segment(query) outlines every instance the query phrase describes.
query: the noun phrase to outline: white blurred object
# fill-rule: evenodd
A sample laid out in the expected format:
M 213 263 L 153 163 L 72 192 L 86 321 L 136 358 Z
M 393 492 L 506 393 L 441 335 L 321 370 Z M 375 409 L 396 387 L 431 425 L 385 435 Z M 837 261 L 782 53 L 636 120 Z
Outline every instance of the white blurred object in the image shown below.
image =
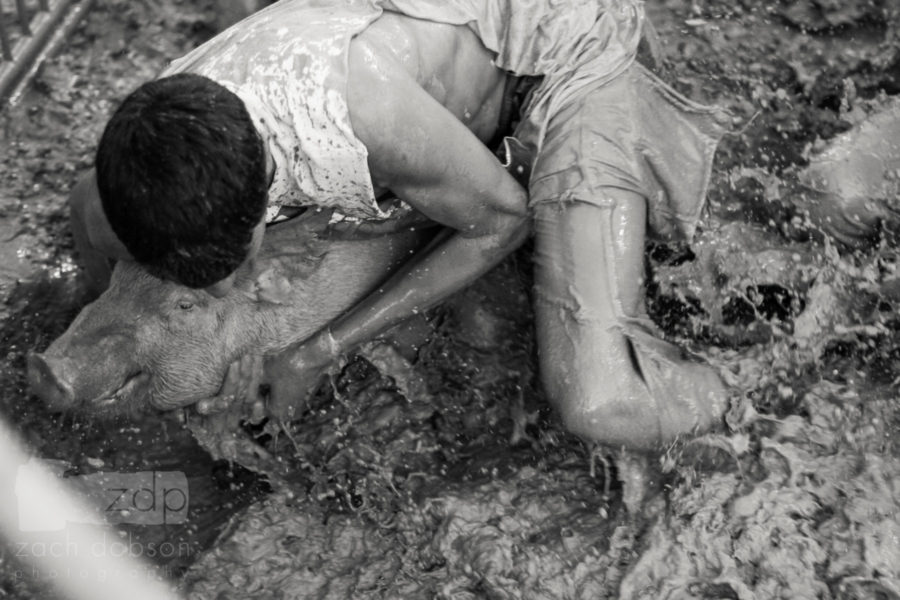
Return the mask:
M 9 494 L 0 496 L 0 533 L 16 557 L 32 569 L 27 573 L 51 582 L 64 597 L 79 600 L 174 600 L 180 597 L 164 582 L 150 565 L 134 557 L 131 540 L 126 543 L 117 532 L 106 526 L 86 524 L 71 525 L 72 519 L 81 523 L 99 518 L 89 505 L 66 490 L 54 472 L 30 457 L 24 450 L 16 435 L 4 422 L 0 421 L 0 487 L 10 490 L 14 481 L 20 484 L 17 489 L 18 501 Z M 64 536 L 48 537 L 48 524 L 61 525 L 65 529 Z M 23 516 L 19 514 L 18 504 L 26 505 L 28 509 Z M 38 525 L 40 535 L 25 527 Z
M 108 524 L 124 523 L 144 525 L 171 525 L 184 523 L 187 519 L 189 498 L 187 476 L 181 471 L 143 471 L 131 473 L 103 472 L 65 476 L 70 467 L 67 462 L 59 460 L 41 460 L 34 458 L 26 464 L 19 467 L 16 475 L 15 490 L 18 501 L 20 531 L 60 531 L 67 523 Z M 75 507 L 66 500 L 71 497 L 79 499 L 79 507 L 87 508 L 87 512 L 72 512 Z M 55 490 L 54 494 L 42 496 L 41 490 Z
M 42 461 L 33 457 L 27 463 L 18 467 L 15 480 L 15 490 L 18 508 L 18 531 L 62 531 L 68 522 L 88 523 L 99 525 L 105 522 L 95 510 L 71 502 L 61 477 L 68 464 L 62 461 Z M 78 512 L 83 508 L 85 512 Z

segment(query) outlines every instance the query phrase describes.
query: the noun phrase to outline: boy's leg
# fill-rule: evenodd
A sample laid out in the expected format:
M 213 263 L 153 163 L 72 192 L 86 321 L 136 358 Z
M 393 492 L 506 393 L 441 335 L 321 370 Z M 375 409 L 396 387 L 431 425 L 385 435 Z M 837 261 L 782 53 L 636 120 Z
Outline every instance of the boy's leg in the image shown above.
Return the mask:
M 578 96 L 557 110 L 548 125 L 529 185 L 536 232 L 536 315 L 542 379 L 551 400 L 570 430 L 594 441 L 647 449 L 685 434 L 710 427 L 724 412 L 726 392 L 714 370 L 687 357 L 679 348 L 660 339 L 642 310 L 645 238 L 648 222 L 668 231 L 691 232 L 702 203 L 716 137 L 711 114 L 687 102 L 636 67 L 609 83 L 579 92 Z
M 593 441 L 639 449 L 656 447 L 680 435 L 708 428 L 724 410 L 725 389 L 711 367 L 686 359 L 679 349 L 655 337 L 641 323 L 644 233 L 644 201 L 630 192 L 616 191 L 615 207 L 600 207 L 582 202 L 542 203 L 535 207 L 536 231 L 536 314 L 542 378 L 549 397 L 569 430 Z

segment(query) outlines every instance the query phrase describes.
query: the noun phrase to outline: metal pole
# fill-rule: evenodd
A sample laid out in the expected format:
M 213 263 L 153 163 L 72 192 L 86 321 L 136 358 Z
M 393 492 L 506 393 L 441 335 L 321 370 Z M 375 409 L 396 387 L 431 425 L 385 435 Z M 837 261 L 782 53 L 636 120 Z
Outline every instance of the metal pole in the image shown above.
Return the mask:
M 8 32 L 7 32 L 5 20 L 2 10 L 0 10 L 0 50 L 2 50 L 2 58 L 6 61 L 12 61 L 13 57 L 12 48 Z
M 6 101 L 13 102 L 25 83 L 30 79 L 42 61 L 52 54 L 55 50 L 68 36 L 91 6 L 94 0 L 43 0 L 49 7 L 49 11 L 38 11 L 29 24 L 34 35 L 27 36 L 10 45 L 9 53 L 4 47 L 4 60 L 0 60 L 0 104 Z M 3 36 L 9 33 L 0 22 L 0 42 L 3 42 Z
M 16 3 L 17 15 L 23 35 L 29 36 L 31 33 L 25 0 L 16 0 L 15 5 Z

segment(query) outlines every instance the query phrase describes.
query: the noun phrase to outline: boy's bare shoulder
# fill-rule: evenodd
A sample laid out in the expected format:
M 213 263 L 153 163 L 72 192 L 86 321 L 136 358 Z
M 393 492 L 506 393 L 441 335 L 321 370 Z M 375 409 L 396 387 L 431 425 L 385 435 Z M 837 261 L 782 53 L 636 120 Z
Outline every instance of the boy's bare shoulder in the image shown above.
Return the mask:
M 395 13 L 386 13 L 351 41 L 351 74 L 348 83 L 350 89 L 367 85 L 361 78 L 353 76 L 365 70 L 381 78 L 409 78 L 452 115 L 484 142 L 491 138 L 498 121 L 506 73 L 495 66 L 494 54 L 486 48 L 472 30 L 466 27 L 412 18 Z M 361 97 L 369 101 L 378 101 L 363 89 Z M 396 97 L 391 100 L 405 108 L 403 98 Z

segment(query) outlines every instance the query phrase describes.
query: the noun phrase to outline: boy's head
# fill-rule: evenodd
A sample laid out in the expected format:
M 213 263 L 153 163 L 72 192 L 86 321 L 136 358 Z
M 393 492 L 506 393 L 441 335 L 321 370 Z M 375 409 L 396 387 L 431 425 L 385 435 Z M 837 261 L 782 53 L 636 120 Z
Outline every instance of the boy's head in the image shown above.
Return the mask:
M 254 229 L 262 220 L 266 205 L 267 176 L 263 144 L 242 101 L 236 95 L 206 77 L 190 74 L 179 74 L 146 83 L 129 95 L 110 119 L 101 138 L 96 157 L 97 182 L 103 209 L 112 229 L 134 258 L 158 276 L 195 288 L 206 287 L 230 275 L 246 258 Z

